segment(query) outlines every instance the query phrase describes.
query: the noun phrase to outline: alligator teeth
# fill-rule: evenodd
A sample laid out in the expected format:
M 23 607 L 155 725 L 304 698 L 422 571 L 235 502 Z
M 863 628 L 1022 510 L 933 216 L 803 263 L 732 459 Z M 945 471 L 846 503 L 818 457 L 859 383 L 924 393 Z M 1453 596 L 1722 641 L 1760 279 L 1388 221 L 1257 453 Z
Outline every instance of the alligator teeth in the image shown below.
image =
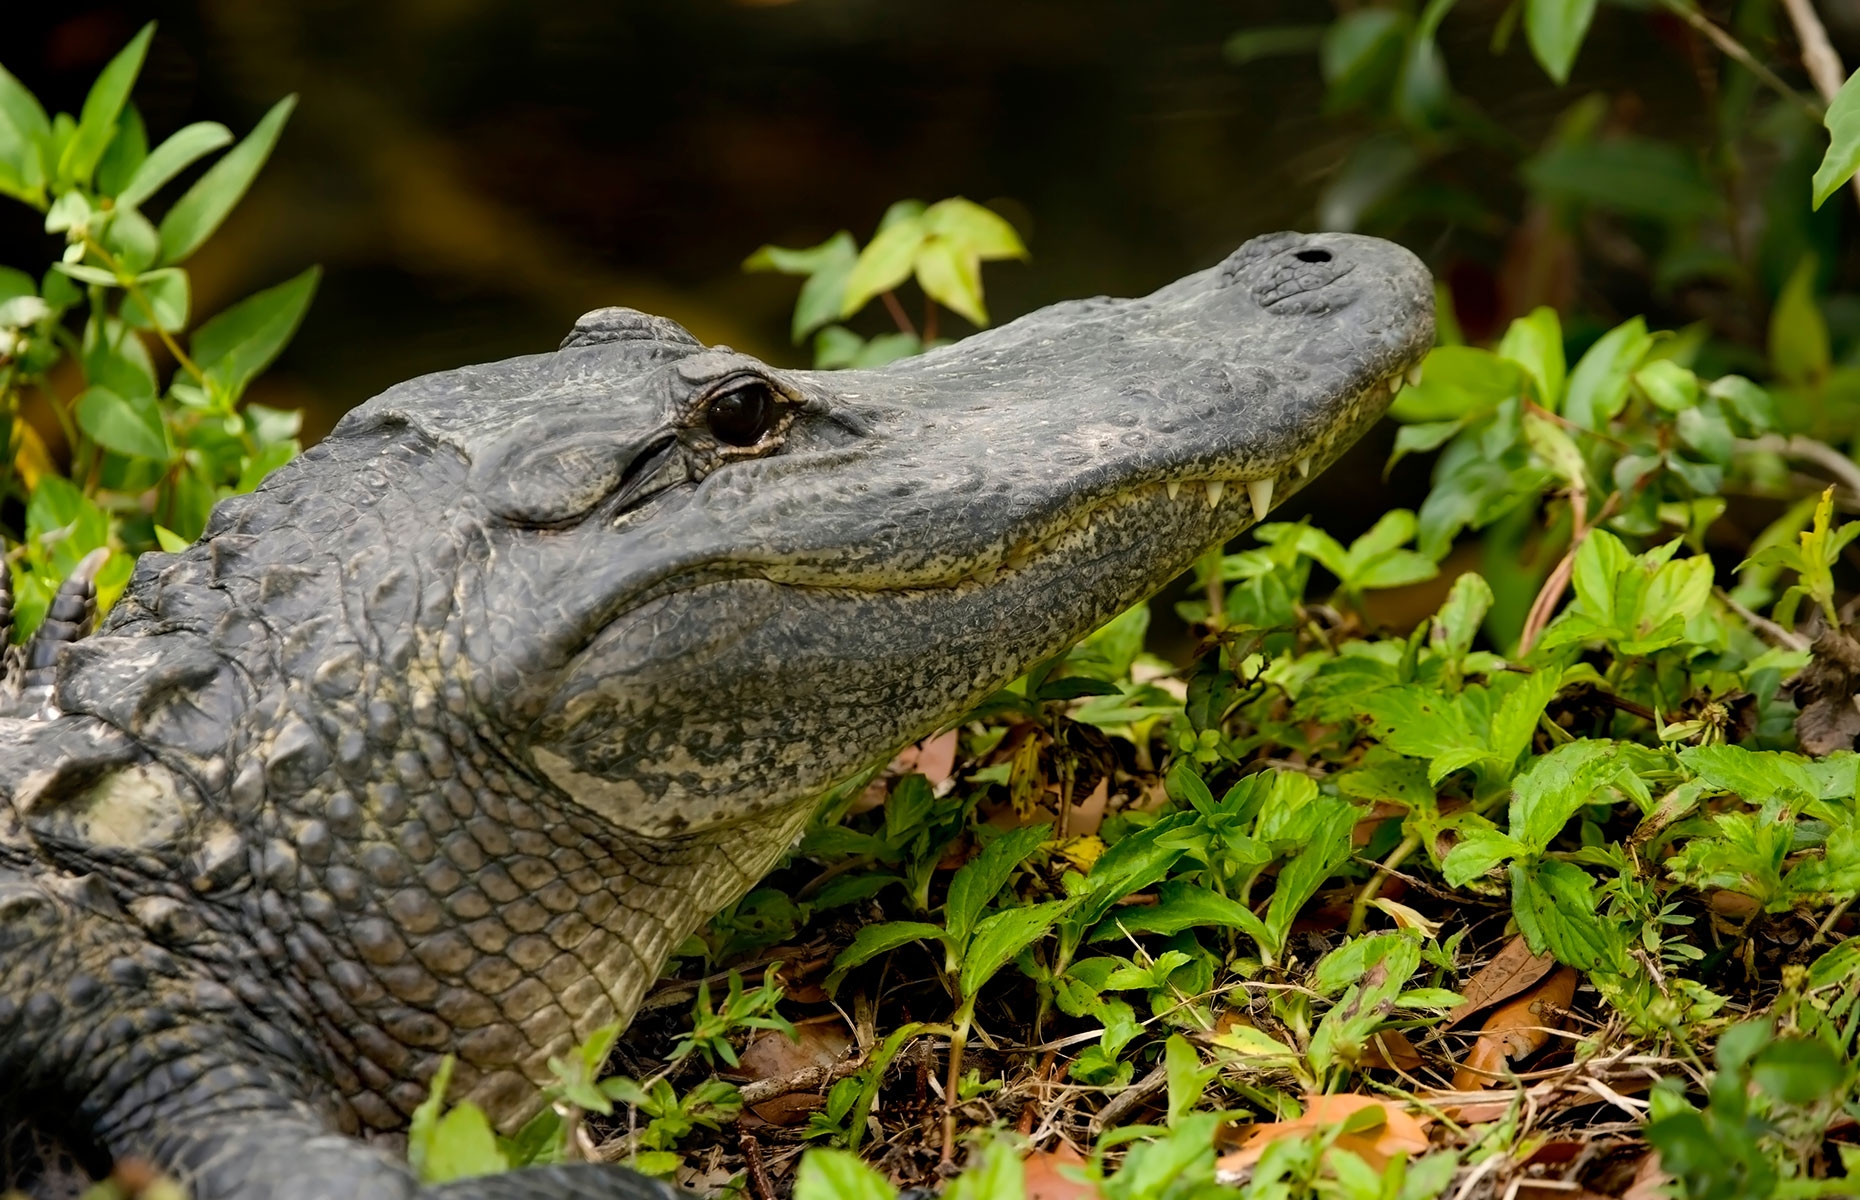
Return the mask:
M 1269 511 L 1273 496 L 1274 483 L 1271 478 L 1247 481 L 1247 490 L 1255 519 L 1261 517 Z
M 1294 462 L 1294 467 L 1300 477 L 1305 478 L 1309 476 L 1311 468 L 1311 456 L 1306 456 Z
M 1181 488 L 1181 482 L 1173 479 L 1165 483 L 1165 489 L 1168 499 L 1172 501 L 1178 498 Z
M 1389 390 L 1391 397 L 1398 395 L 1405 381 L 1402 373 L 1398 372 L 1389 377 L 1387 381 Z
M 1221 481 L 1213 481 L 1206 484 L 1206 493 L 1208 505 L 1212 507 L 1217 506 L 1223 496 L 1225 489 L 1225 483 Z
M 1422 365 L 1418 362 L 1406 368 L 1405 378 L 1407 382 L 1412 385 L 1418 386 L 1422 381 Z
M 1006 557 L 1006 565 L 1009 569 L 1018 570 L 1022 568 L 1027 564 L 1029 554 L 1026 548 L 1019 548 L 1008 553 Z

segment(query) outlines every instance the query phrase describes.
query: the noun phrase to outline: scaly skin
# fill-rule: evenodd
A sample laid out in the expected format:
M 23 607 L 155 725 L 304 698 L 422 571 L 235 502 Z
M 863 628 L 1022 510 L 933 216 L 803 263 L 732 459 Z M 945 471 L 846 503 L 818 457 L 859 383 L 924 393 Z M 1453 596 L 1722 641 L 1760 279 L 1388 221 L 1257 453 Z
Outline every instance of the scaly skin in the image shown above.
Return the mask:
M 351 1134 L 403 1127 L 444 1055 L 459 1056 L 453 1088 L 509 1130 L 535 1112 L 548 1061 L 606 1023 L 627 1020 L 673 947 L 764 873 L 805 824 L 811 797 L 929 730 L 1159 586 L 1327 465 L 1373 420 L 1432 339 L 1431 286 L 1418 261 L 1371 238 L 1272 235 L 1142 301 L 1073 301 L 884 371 L 782 372 L 628 309 L 590 313 L 558 352 L 444 373 L 400 385 L 352 412 L 326 441 L 215 513 L 202 540 L 179 555 L 148 555 L 99 633 L 84 639 L 78 584 L 0 711 L 0 1055 L 0 1180 L 52 1193 L 51 1146 L 93 1174 L 130 1155 L 177 1175 L 197 1198 L 645 1197 L 670 1191 L 616 1167 L 549 1168 L 423 1190 L 397 1159 Z

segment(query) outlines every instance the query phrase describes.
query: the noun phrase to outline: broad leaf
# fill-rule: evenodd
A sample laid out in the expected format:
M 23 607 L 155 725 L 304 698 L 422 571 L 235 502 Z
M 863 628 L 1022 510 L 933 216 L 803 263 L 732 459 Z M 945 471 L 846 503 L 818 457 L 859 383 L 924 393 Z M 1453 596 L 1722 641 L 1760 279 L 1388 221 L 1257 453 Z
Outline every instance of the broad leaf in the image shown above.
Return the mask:
M 1067 901 L 1050 901 L 1044 903 L 997 912 L 983 919 L 975 928 L 973 936 L 960 964 L 959 987 L 964 1000 L 973 998 L 984 984 L 1006 963 L 1047 932 L 1071 902 Z
M 1592 20 L 1598 0 L 1526 0 L 1524 19 L 1527 37 L 1534 54 L 1549 76 L 1559 84 L 1566 83 L 1572 66 Z
M 216 122 L 196 122 L 177 131 L 149 153 L 116 197 L 118 207 L 137 208 L 163 186 L 199 158 L 232 142 L 232 135 L 226 127 Z
M 1813 178 L 1812 189 L 1813 206 L 1817 209 L 1860 169 L 1860 71 L 1856 71 L 1839 90 L 1824 115 L 1824 123 L 1830 134 L 1830 144 Z
M 75 133 L 65 146 L 59 162 L 57 174 L 61 179 L 77 183 L 87 183 L 116 132 L 116 123 L 141 67 L 155 27 L 152 22 L 143 26 L 131 42 L 115 55 L 99 75 L 86 97 Z
M 313 267 L 287 281 L 257 293 L 214 316 L 192 333 L 190 352 L 212 384 L 232 403 L 239 397 L 252 379 L 272 362 L 293 336 L 316 290 L 321 268 Z
M 104 387 L 94 385 L 78 396 L 74 406 L 77 423 L 86 435 L 107 449 L 126 456 L 146 458 L 166 463 L 171 454 L 160 413 L 152 397 L 138 403 Z
M 297 100 L 294 94 L 277 102 L 242 141 L 205 172 L 175 203 L 161 221 L 162 261 L 168 264 L 180 263 L 193 253 L 219 226 L 242 197 L 268 157 Z
M 1018 827 L 995 838 L 973 859 L 957 871 L 950 884 L 945 906 L 945 927 L 952 945 L 959 946 L 966 944 L 984 908 L 1003 887 L 1016 867 L 1036 850 L 1049 834 L 1049 826 L 1041 824 Z

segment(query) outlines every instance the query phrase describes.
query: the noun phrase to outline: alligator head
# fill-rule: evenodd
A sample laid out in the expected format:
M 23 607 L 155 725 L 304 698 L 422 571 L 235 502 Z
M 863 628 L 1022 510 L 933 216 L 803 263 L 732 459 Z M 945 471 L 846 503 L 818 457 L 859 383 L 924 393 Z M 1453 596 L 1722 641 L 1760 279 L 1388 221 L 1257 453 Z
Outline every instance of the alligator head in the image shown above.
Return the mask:
M 723 347 L 705 348 L 672 323 L 616 308 L 588 314 L 556 353 L 428 377 L 396 388 L 351 415 L 334 436 L 362 440 L 403 422 L 471 463 L 463 513 L 497 556 L 464 623 L 483 630 L 482 696 L 512 755 L 616 827 L 657 838 L 745 822 L 791 806 L 949 718 L 1182 572 L 1205 547 L 1234 536 L 1324 468 L 1374 420 L 1432 339 L 1429 276 L 1407 251 L 1362 237 L 1276 235 L 1253 240 L 1224 263 L 1141 299 L 1069 302 L 884 370 L 827 373 L 779 370 Z
M 268 990 L 332 1050 L 337 1088 L 366 1124 L 391 1125 L 418 1103 L 438 1055 L 459 1046 L 462 1085 L 506 1127 L 532 1104 L 549 1056 L 631 1009 L 677 942 L 768 868 L 806 820 L 808 799 L 933 728 L 1162 585 L 1316 476 L 1376 419 L 1433 339 L 1430 277 L 1406 250 L 1362 236 L 1273 234 L 1144 299 L 1067 302 L 909 361 L 872 371 L 790 372 L 697 340 L 671 322 L 616 308 L 589 314 L 556 352 L 436 374 L 399 385 L 348 414 L 330 436 L 249 495 L 220 504 L 201 542 L 179 555 L 149 555 L 98 636 L 64 647 L 53 707 L 93 723 L 20 733 L 115 756 L 73 781 L 57 804 L 39 776 L 28 821 L 37 839 L 77 867 L 107 857 L 148 879 L 190 880 L 222 938 L 245 937 L 281 984 Z

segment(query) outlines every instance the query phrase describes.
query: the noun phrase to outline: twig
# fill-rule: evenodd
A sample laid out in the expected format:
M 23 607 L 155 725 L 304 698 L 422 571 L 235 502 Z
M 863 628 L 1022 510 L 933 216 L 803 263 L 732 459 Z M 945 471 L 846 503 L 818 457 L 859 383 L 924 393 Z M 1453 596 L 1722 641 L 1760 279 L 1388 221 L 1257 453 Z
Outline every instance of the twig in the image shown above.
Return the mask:
M 1716 597 L 1748 624 L 1760 635 L 1774 644 L 1793 651 L 1807 650 L 1811 644 L 1808 639 L 1756 613 L 1737 601 L 1722 588 L 1713 588 Z
M 815 1091 L 841 1078 L 857 1073 L 863 1067 L 863 1056 L 824 1065 L 812 1066 L 782 1077 L 761 1079 L 742 1085 L 739 1090 L 744 1106 L 752 1106 L 777 1098 L 805 1091 Z
M 1802 62 L 1812 82 L 1824 101 L 1831 103 L 1845 82 L 1846 72 L 1809 0 L 1783 0 L 1783 5 L 1789 16 L 1801 47 Z M 1849 181 L 1856 198 L 1860 200 L 1860 176 Z
M 1111 1098 L 1101 1110 L 1091 1118 L 1090 1129 L 1093 1137 L 1105 1129 L 1115 1125 L 1167 1085 L 1167 1071 L 1165 1066 L 1159 1065 L 1142 1078 Z
M 902 332 L 916 336 L 917 330 L 910 320 L 901 303 L 892 291 L 881 292 L 881 297 L 898 328 Z
M 1797 91 L 1751 54 L 1741 43 L 1683 0 L 1663 0 L 1663 6 L 1713 43 L 1718 49 L 1751 72 L 1768 87 L 1799 107 L 1817 124 L 1822 120 L 1823 110 L 1813 100 Z
M 1791 458 L 1811 462 L 1833 476 L 1855 497 L 1860 497 L 1860 467 L 1832 447 L 1814 439 L 1801 436 L 1786 437 L 1772 434 L 1754 439 L 1739 439 L 1735 444 L 1736 450 L 1775 453 Z
M 757 1139 L 745 1133 L 739 1136 L 739 1144 L 744 1156 L 749 1190 L 755 1200 L 776 1200 L 776 1193 L 764 1162 Z

